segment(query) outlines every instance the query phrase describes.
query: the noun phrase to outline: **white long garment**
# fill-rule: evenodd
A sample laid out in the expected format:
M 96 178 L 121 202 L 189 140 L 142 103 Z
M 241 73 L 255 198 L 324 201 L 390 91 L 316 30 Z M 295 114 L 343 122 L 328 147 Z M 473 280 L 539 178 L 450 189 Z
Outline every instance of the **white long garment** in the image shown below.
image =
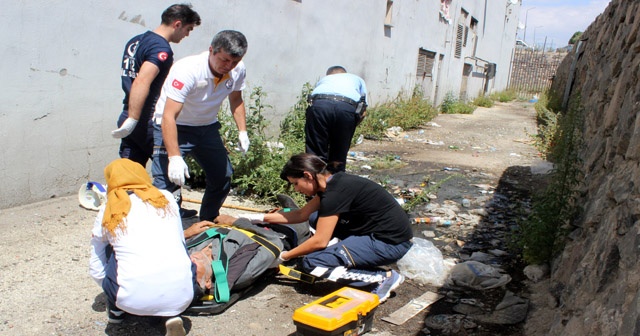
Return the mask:
M 178 207 L 170 193 L 161 190 L 170 202 L 171 212 L 165 213 L 143 202 L 134 194 L 130 195 L 131 209 L 126 219 L 126 230 L 123 232 L 117 229 L 118 238 L 114 239 L 108 232 L 103 239 L 102 219 L 104 214 L 104 207 L 101 208 L 94 224 L 91 242 L 92 248 L 90 264 L 90 274 L 100 286 L 105 275 L 106 258 L 105 249 L 110 243 L 113 247 L 117 261 L 117 282 L 119 286 L 116 301 L 117 307 L 131 314 L 151 316 L 174 316 L 183 312 L 193 300 L 193 283 L 190 259 L 185 248 L 184 237 Z

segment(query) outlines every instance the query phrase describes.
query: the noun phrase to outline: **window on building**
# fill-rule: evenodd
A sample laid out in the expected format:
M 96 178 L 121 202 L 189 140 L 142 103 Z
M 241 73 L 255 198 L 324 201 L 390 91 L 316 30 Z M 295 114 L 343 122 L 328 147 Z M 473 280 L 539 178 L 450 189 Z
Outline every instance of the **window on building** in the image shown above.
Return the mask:
M 387 0 L 386 11 L 385 21 L 384 23 L 385 27 L 392 27 L 392 20 L 393 4 L 393 0 Z
M 456 32 L 456 40 L 454 56 L 457 58 L 462 58 L 462 48 L 466 46 L 467 42 L 468 32 L 468 28 L 466 24 L 469 13 L 465 10 L 461 8 L 461 14 L 459 18 L 458 17 L 458 22 Z
M 454 56 L 457 58 L 461 58 L 464 32 L 464 27 L 462 24 L 458 24 L 456 34 L 456 40 Z
M 436 53 L 420 48 L 419 50 L 416 77 L 423 78 L 428 77 L 432 77 L 432 72 L 435 60 Z

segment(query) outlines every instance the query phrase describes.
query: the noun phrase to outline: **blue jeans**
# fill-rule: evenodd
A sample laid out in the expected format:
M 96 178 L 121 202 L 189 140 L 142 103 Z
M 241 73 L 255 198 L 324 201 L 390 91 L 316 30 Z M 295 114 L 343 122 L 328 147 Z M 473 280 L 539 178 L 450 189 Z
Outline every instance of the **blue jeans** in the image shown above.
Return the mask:
M 322 250 L 311 253 L 303 258 L 302 267 L 304 272 L 309 273 L 338 282 L 348 284 L 352 286 L 361 286 L 381 282 L 385 276 L 385 271 L 376 270 L 377 267 L 393 263 L 402 258 L 408 251 L 413 244 L 409 241 L 398 244 L 387 243 L 370 236 L 351 236 Z
M 217 122 L 211 125 L 201 126 L 177 126 L 178 142 L 181 154 L 184 157 L 191 155 L 201 167 L 205 174 L 206 185 L 200 210 L 200 219 L 211 221 L 219 215 L 219 211 L 231 188 L 231 178 L 233 170 L 219 131 L 221 125 Z M 161 126 L 154 123 L 154 144 L 152 169 L 153 185 L 160 189 L 165 189 L 175 195 L 181 188 L 168 179 L 168 156 L 163 142 Z

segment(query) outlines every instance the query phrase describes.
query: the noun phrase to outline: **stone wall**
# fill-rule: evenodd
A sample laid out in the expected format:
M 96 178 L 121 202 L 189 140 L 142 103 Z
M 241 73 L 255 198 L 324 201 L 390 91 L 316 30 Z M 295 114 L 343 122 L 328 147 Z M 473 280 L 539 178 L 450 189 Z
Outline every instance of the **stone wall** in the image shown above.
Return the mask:
M 547 335 L 640 335 L 640 265 L 638 258 L 640 247 L 640 121 L 638 114 L 640 110 L 640 40 L 637 35 L 640 25 L 640 1 L 612 0 L 608 7 L 583 34 L 583 53 L 577 58 L 572 94 L 580 97 L 580 104 L 584 109 L 584 147 L 580 153 L 585 178 L 579 203 L 582 207 L 581 216 L 574 224 L 577 229 L 570 234 L 570 240 L 561 256 L 555 260 L 551 277 L 552 291 L 557 295 L 559 311 L 549 329 Z M 553 89 L 562 94 L 568 82 L 572 60 L 577 55 L 573 53 L 559 67 Z

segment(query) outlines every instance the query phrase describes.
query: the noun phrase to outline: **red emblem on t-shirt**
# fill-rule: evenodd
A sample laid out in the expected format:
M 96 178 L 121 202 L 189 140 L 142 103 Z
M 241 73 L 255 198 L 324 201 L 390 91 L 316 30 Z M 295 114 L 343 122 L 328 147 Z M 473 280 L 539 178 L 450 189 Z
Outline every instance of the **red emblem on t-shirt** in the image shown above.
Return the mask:
M 167 60 L 168 57 L 168 53 L 166 52 L 161 52 L 158 54 L 158 58 L 160 61 L 164 61 Z
M 181 90 L 183 88 L 184 84 L 176 79 L 174 79 L 172 83 L 172 85 L 173 87 L 179 89 L 177 90 Z

